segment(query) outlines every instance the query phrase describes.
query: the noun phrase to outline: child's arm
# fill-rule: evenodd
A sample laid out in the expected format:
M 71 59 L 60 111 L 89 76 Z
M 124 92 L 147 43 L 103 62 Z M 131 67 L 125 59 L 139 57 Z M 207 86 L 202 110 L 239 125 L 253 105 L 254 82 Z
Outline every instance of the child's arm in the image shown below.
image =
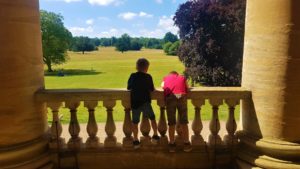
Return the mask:
M 152 77 L 150 74 L 150 91 L 152 91 L 152 93 L 155 89 Z
M 162 81 L 161 86 L 163 89 L 164 87 L 164 81 Z
M 132 89 L 133 82 L 133 78 L 131 73 L 129 80 L 128 78 L 127 89 L 130 90 Z
M 185 77 L 185 80 L 186 92 L 189 92 L 189 87 L 187 79 Z

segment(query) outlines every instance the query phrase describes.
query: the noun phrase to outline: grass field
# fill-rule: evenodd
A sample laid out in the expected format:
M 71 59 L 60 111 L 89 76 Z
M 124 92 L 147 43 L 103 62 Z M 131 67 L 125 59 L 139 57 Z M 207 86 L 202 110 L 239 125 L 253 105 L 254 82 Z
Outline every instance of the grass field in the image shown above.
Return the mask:
M 88 52 L 84 55 L 80 53 L 68 52 L 69 60 L 66 64 L 54 66 L 55 72 L 49 73 L 45 72 L 45 83 L 47 89 L 63 89 L 94 88 L 126 88 L 128 78 L 131 73 L 135 71 L 135 63 L 138 58 L 142 57 L 147 58 L 150 62 L 149 72 L 152 76 L 156 87 L 159 88 L 162 79 L 166 74 L 172 70 L 175 70 L 183 73 L 184 67 L 177 57 L 165 55 L 162 50 L 148 49 L 144 49 L 141 51 L 131 51 L 123 53 L 115 51 L 115 49 L 111 47 L 106 48 L 99 48 L 99 51 L 92 52 Z M 124 110 L 119 101 L 114 109 L 114 119 L 117 121 L 122 121 L 124 117 Z M 102 122 L 106 120 L 105 109 L 100 102 L 96 110 L 96 118 L 98 122 Z M 88 111 L 81 105 L 78 110 L 78 118 L 79 122 L 84 123 L 88 121 Z M 211 107 L 206 102 L 206 105 L 202 107 L 202 118 L 207 121 L 211 116 Z M 69 114 L 68 109 L 62 108 L 60 112 L 63 116 L 62 122 L 65 123 L 69 122 Z M 227 106 L 220 106 L 220 119 L 226 119 L 227 115 Z M 193 106 L 189 103 L 189 118 L 193 120 Z M 62 69 L 66 76 L 61 77 L 57 76 L 57 71 Z M 153 108 L 158 116 L 159 111 L 158 107 L 154 101 Z M 51 115 L 49 112 L 49 121 L 51 121 Z M 237 117 L 238 113 L 236 113 Z

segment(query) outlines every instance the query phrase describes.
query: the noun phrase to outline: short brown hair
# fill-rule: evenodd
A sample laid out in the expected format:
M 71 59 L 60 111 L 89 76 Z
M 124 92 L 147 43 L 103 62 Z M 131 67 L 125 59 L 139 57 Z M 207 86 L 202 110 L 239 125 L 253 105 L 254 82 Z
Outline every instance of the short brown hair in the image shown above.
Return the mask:
M 150 64 L 148 60 L 144 58 L 141 58 L 137 60 L 136 65 L 138 71 L 142 71 L 148 68 Z
M 178 72 L 174 71 L 171 71 L 170 74 L 174 74 L 178 75 Z

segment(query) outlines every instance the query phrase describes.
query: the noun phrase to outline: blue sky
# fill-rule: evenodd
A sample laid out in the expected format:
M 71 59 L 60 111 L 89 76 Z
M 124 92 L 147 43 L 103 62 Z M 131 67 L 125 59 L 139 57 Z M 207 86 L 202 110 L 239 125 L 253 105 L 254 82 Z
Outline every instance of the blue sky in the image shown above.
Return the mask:
M 116 36 L 118 37 L 124 33 L 128 33 L 130 36 L 137 37 L 143 36 L 144 37 L 153 37 L 162 38 L 166 32 L 170 31 L 177 34 L 178 29 L 173 24 L 172 18 L 180 3 L 181 4 L 187 0 L 40 0 L 40 7 L 41 9 L 58 13 L 64 16 L 64 22 L 66 27 L 72 32 L 73 36 L 80 36 L 80 35 L 92 37 L 107 37 Z

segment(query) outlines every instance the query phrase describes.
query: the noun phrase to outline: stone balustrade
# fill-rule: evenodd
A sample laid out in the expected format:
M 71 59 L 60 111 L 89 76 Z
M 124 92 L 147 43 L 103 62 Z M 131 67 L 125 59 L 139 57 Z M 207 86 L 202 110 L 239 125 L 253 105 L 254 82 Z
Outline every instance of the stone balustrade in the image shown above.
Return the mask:
M 48 107 L 52 110 L 53 120 L 50 129 L 53 148 L 64 143 L 64 138 L 61 138 L 62 129 L 62 125 L 59 118 L 59 110 L 63 105 L 70 110 L 69 132 L 71 137 L 67 142 L 68 148 L 79 148 L 84 146 L 87 148 L 95 148 L 99 147 L 99 138 L 97 137 L 98 127 L 95 118 L 95 109 L 99 103 L 101 101 L 106 109 L 107 117 L 105 127 L 106 136 L 104 143 L 104 148 L 112 148 L 117 146 L 117 140 L 114 134 L 116 130 L 116 126 L 113 117 L 113 109 L 116 105 L 116 101 L 120 99 L 124 108 L 125 116 L 123 126 L 124 137 L 122 143 L 124 148 L 130 148 L 132 143 L 130 100 L 130 94 L 127 90 L 117 89 L 110 89 L 88 90 L 46 90 L 38 92 L 37 99 L 46 103 Z M 210 133 L 208 141 L 208 146 L 223 145 L 234 145 L 238 142 L 235 133 L 237 126 L 234 114 L 235 107 L 239 104 L 240 100 L 249 97 L 249 92 L 240 88 L 192 88 L 188 96 L 195 108 L 195 114 L 192 126 L 193 133 L 191 139 L 192 145 L 196 147 L 200 147 L 204 145 L 204 140 L 201 135 L 201 132 L 203 128 L 201 117 L 201 106 L 205 104 L 205 100 L 208 100 L 212 107 L 212 117 L 209 126 Z M 160 115 L 158 121 L 158 129 L 161 136 L 161 145 L 167 145 L 168 141 L 167 135 L 167 125 L 163 92 L 159 90 L 152 93 L 152 99 L 157 101 L 157 104 L 160 108 Z M 79 106 L 82 101 L 87 110 L 88 114 L 87 132 L 89 136 L 84 145 L 80 135 L 80 126 L 77 117 L 77 109 Z M 226 124 L 227 133 L 223 140 L 221 138 L 218 133 L 220 130 L 220 123 L 218 115 L 219 106 L 225 102 L 229 106 L 228 117 Z M 149 146 L 150 142 L 150 125 L 149 120 L 142 116 L 140 127 L 140 129 L 142 136 L 142 142 Z M 180 134 L 180 129 L 176 126 L 176 130 L 179 136 Z
M 101 89 L 97 90 L 87 89 L 83 89 L 73 90 L 70 89 L 66 90 L 45 90 L 39 91 L 36 95 L 36 100 L 46 103 L 52 112 L 53 118 L 50 128 L 51 134 L 49 145 L 54 152 L 58 148 L 72 150 L 100 150 L 109 150 L 118 149 L 122 151 L 133 150 L 132 141 L 131 121 L 130 98 L 130 92 L 124 89 Z M 234 115 L 235 107 L 239 104 L 241 100 L 246 99 L 251 97 L 251 93 L 245 89 L 239 88 L 218 88 L 203 87 L 199 88 L 192 88 L 188 95 L 188 98 L 194 107 L 194 118 L 192 122 L 191 141 L 193 148 L 193 152 L 200 152 L 206 151 L 207 153 L 216 154 L 218 150 L 224 150 L 224 152 L 228 152 L 234 149 L 238 142 L 238 139 L 235 134 L 237 127 L 236 119 Z M 151 129 L 149 120 L 143 117 L 140 124 L 141 140 L 142 146 L 141 150 L 156 151 L 162 151 L 167 152 L 168 144 L 166 111 L 163 91 L 159 90 L 152 93 L 152 101 L 159 106 L 160 113 L 157 119 L 158 123 L 158 130 L 161 136 L 160 144 L 156 145 L 151 145 L 151 138 L 149 134 Z M 114 109 L 117 101 L 121 101 L 121 103 L 124 108 L 124 113 L 123 130 L 124 136 L 122 140 L 117 140 L 115 133 L 117 129 L 114 119 Z M 106 137 L 101 139 L 104 144 L 100 144 L 98 132 L 98 127 L 95 115 L 95 108 L 101 103 L 106 110 L 107 116 L 104 132 L 106 133 Z M 201 108 L 207 101 L 211 106 L 211 118 L 209 124 L 209 136 L 206 142 L 201 133 L 203 129 L 203 122 L 201 119 Z M 86 130 L 88 137 L 84 143 L 80 135 L 81 130 L 77 117 L 77 109 L 82 102 L 88 115 L 88 120 Z M 69 109 L 70 113 L 69 128 L 70 139 L 66 140 L 61 136 L 62 132 L 62 125 L 59 116 L 59 111 L 63 106 Z M 219 134 L 220 129 L 219 112 L 219 107 L 224 104 L 228 104 L 228 118 L 226 122 L 226 134 L 223 139 Z M 176 141 L 179 146 L 182 145 L 180 126 L 178 123 L 176 129 L 177 132 Z M 213 156 L 208 154 L 206 156 Z

